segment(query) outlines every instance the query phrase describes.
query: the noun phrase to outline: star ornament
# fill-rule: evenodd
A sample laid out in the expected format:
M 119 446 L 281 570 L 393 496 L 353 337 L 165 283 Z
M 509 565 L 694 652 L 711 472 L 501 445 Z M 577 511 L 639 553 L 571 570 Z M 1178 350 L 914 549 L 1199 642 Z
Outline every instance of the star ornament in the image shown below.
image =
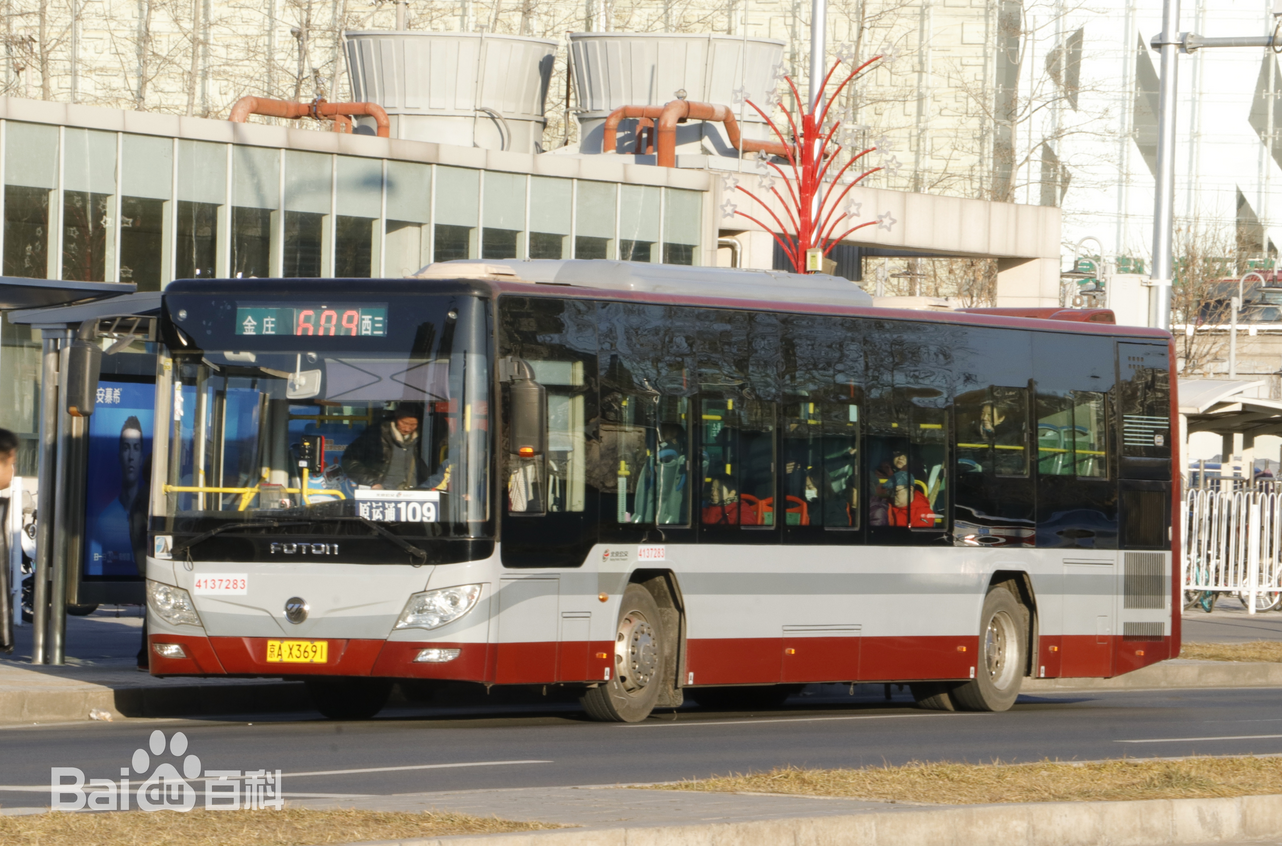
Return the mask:
M 760 174 L 768 176 L 770 172 L 768 164 L 768 156 L 763 152 L 758 152 L 756 160 L 756 169 Z
M 732 92 L 733 104 L 736 106 L 740 106 L 746 103 L 751 96 L 746 87 L 741 85 Z
M 892 176 L 896 175 L 898 171 L 902 166 L 897 157 L 892 155 L 883 158 L 881 166 L 883 170 L 887 175 Z
M 851 197 L 846 200 L 843 211 L 847 217 L 856 218 L 861 217 L 862 202 L 857 202 Z
M 883 214 L 878 216 L 878 228 L 883 229 L 889 232 L 897 222 L 897 220 L 893 218 L 892 213 L 888 211 Z
M 847 42 L 840 45 L 836 53 L 837 58 L 845 64 L 849 65 L 853 64 L 856 54 L 853 44 Z
M 722 176 L 722 181 L 723 191 L 727 193 L 733 192 L 739 186 L 739 180 L 734 174 L 727 174 Z
M 720 207 L 723 217 L 728 218 L 734 216 L 737 210 L 737 205 L 731 200 L 727 198 Z
M 757 184 L 758 189 L 762 192 L 769 192 L 773 187 L 773 178 L 767 174 L 762 174 L 758 177 Z

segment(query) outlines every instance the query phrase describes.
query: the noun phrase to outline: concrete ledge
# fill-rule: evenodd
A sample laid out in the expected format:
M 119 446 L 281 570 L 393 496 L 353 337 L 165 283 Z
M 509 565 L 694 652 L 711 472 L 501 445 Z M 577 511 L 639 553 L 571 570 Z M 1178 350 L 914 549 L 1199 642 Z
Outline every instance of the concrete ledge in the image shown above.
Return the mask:
M 276 712 L 311 710 L 312 704 L 301 682 L 267 682 L 257 683 L 121 687 L 115 688 L 86 684 L 46 688 L 0 690 L 0 724 L 86 721 L 93 710 L 107 711 L 114 719 L 203 716 L 236 713 Z
M 1268 687 L 1282 686 L 1282 663 L 1186 661 L 1178 659 L 1149 666 L 1124 675 L 1106 679 L 1025 679 L 1021 692 L 1030 694 L 1072 690 L 1114 690 L 1137 689 L 1201 688 Z
M 438 846 L 479 841 L 491 846 L 916 846 L 1159 846 L 1163 844 L 1201 844 L 1276 836 L 1282 828 L 1282 795 L 1205 799 L 963 806 L 941 809 L 686 826 L 583 829 L 492 835 L 363 842 L 358 846 Z

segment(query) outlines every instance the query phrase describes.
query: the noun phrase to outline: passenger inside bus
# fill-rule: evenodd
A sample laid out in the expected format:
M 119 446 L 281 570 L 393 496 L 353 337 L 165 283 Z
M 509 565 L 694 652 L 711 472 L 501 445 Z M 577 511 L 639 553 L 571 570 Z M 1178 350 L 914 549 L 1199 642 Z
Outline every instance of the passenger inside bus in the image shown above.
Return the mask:
M 668 525 L 685 524 L 689 491 L 688 478 L 688 460 L 686 454 L 686 432 L 684 427 L 675 423 L 661 423 L 658 432 L 658 441 L 643 465 L 637 483 L 636 510 L 633 516 L 633 523 L 654 523 Z
M 429 471 L 421 453 L 420 442 L 420 424 L 423 414 L 423 404 L 414 402 L 401 402 L 388 418 L 368 426 L 343 452 L 342 469 L 355 484 L 378 489 L 413 489 L 429 477 Z
M 739 500 L 738 490 L 732 477 L 724 473 L 713 476 L 709 483 L 709 504 L 702 509 L 702 522 L 707 525 L 758 525 L 758 517 L 756 509 L 749 504 Z
M 906 442 L 898 441 L 889 447 L 890 457 L 875 468 L 872 474 L 872 484 L 873 494 L 870 502 L 869 521 L 872 526 L 927 528 L 934 526 L 936 518 L 931 503 L 941 484 L 940 474 L 936 472 L 931 487 L 916 477 L 909 467 L 909 453 Z

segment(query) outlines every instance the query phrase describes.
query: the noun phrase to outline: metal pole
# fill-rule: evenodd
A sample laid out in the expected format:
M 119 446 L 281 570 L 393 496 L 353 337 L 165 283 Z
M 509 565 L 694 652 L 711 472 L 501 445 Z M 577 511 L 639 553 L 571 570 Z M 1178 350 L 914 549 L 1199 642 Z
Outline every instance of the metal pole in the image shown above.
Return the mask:
M 1229 379 L 1235 379 L 1237 375 L 1236 359 L 1237 351 L 1237 337 L 1239 312 L 1241 301 L 1239 297 L 1232 297 L 1231 302 L 1230 347 L 1229 350 Z
M 65 664 L 66 597 L 69 562 L 69 505 L 67 491 L 71 418 L 65 411 L 65 386 L 60 378 L 56 410 L 57 418 L 58 448 L 55 461 L 57 484 L 54 492 L 53 525 L 54 530 L 48 634 L 47 663 L 57 665 Z M 66 373 L 72 335 L 71 330 L 65 330 L 59 356 L 59 373 Z
M 1153 259 L 1149 295 L 1149 323 L 1156 328 L 1169 330 L 1171 305 L 1173 205 L 1175 169 L 1177 60 L 1180 43 L 1178 30 L 1179 14 L 1179 0 L 1163 0 L 1163 29 L 1160 38 L 1160 69 L 1158 133 L 1154 220 Z
M 33 625 L 33 664 L 46 664 L 49 591 L 48 585 L 52 555 L 54 496 L 57 480 L 55 473 L 58 417 L 58 339 L 55 330 L 44 330 L 42 364 L 39 468 L 38 472 L 36 557 L 34 562 Z

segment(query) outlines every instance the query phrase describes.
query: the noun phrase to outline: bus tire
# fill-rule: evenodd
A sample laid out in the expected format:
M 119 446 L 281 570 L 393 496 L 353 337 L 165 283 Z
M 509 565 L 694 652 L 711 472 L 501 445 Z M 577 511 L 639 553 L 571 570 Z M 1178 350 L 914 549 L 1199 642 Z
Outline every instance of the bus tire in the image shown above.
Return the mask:
M 952 693 L 957 685 L 953 683 L 937 682 L 916 682 L 909 685 L 911 693 L 918 707 L 924 709 L 951 712 L 957 710 L 956 706 L 952 698 Z
M 981 616 L 979 651 L 974 678 L 956 687 L 951 693 L 952 700 L 960 709 L 970 711 L 1006 711 L 1015 703 L 1021 688 L 1027 657 L 1028 612 L 1004 584 L 991 587 L 985 599 Z
M 657 603 L 646 589 L 635 583 L 628 585 L 623 595 L 617 624 L 614 659 L 609 681 L 587 690 L 580 701 L 591 720 L 606 722 L 640 722 L 648 717 L 658 700 L 663 685 L 670 683 L 666 655 L 665 633 Z
M 329 720 L 364 720 L 372 718 L 384 707 L 391 693 L 393 681 L 384 679 L 328 679 L 305 679 L 305 686 L 307 691 L 318 711 Z

